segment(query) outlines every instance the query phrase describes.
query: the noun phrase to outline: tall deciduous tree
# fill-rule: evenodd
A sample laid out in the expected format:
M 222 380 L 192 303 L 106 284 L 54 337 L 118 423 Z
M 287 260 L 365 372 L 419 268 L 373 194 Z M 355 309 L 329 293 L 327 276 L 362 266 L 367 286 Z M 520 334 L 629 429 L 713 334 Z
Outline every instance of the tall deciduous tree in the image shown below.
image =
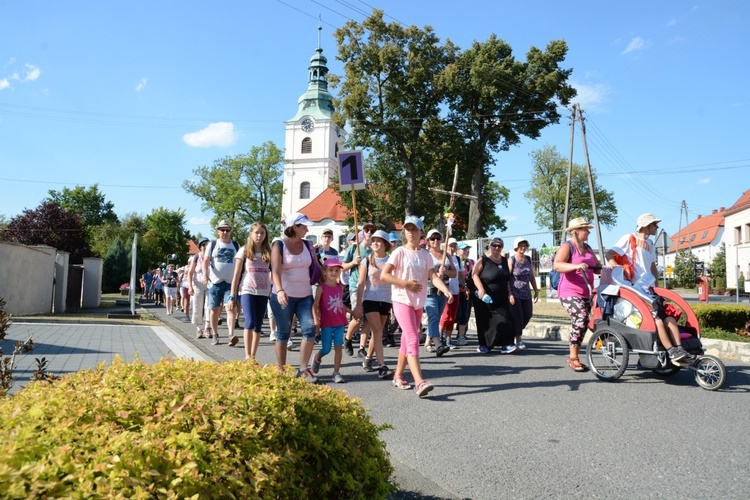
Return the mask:
M 91 252 L 87 242 L 87 232 L 79 216 L 64 209 L 54 202 L 45 199 L 35 210 L 25 210 L 22 214 L 12 218 L 0 235 L 0 239 L 28 245 L 47 245 L 70 253 L 70 262 L 78 264 L 82 263 L 84 257 L 90 256 Z
M 145 217 L 144 224 L 147 229 L 143 237 L 142 245 L 144 257 L 149 260 L 145 265 L 154 265 L 165 260 L 168 254 L 177 254 L 177 263 L 185 263 L 187 259 L 187 242 L 190 237 L 189 233 L 185 228 L 186 221 L 185 216 L 186 212 L 182 209 L 174 210 L 158 207 Z
M 50 201 L 57 203 L 60 207 L 72 213 L 78 214 L 81 218 L 84 225 L 88 228 L 107 223 L 118 223 L 118 216 L 113 212 L 114 204 L 106 200 L 104 194 L 99 191 L 98 184 L 94 184 L 88 188 L 81 186 L 77 186 L 72 189 L 65 187 L 60 191 L 52 190 L 48 191 Z
M 532 159 L 531 187 L 524 195 L 533 205 L 536 225 L 553 232 L 555 244 L 559 245 L 563 237 L 563 217 L 565 205 L 569 160 L 562 157 L 554 146 L 546 146 L 529 154 Z M 593 215 L 587 173 L 584 167 L 574 164 L 571 179 L 569 218 L 584 217 L 593 221 Z M 599 223 L 607 227 L 613 227 L 618 219 L 613 193 L 605 190 L 597 184 L 595 171 L 592 167 L 592 172 Z
M 235 230 L 235 238 L 242 233 L 254 222 L 261 222 L 269 226 L 269 230 L 273 233 L 279 228 L 283 185 L 283 152 L 271 140 L 260 146 L 253 146 L 249 153 L 215 160 L 211 167 L 203 166 L 192 171 L 198 180 L 183 181 L 183 188 L 201 200 L 203 209 L 213 212 L 216 219 L 227 219 Z
M 479 198 L 470 204 L 467 234 L 472 237 L 487 233 L 488 221 L 485 216 L 487 210 L 494 212 L 495 203 L 486 203 L 487 192 L 484 188 L 492 177 L 489 168 L 493 162 L 492 155 L 520 143 L 523 137 L 538 138 L 543 128 L 559 121 L 558 105 L 567 105 L 576 92 L 567 82 L 572 70 L 559 67 L 568 52 L 566 43 L 560 40 L 550 42 L 544 51 L 534 47 L 529 50 L 524 61 L 516 60 L 510 45 L 493 34 L 486 42 L 473 42 L 472 47 L 458 54 L 454 62 L 448 65 L 441 78 L 449 108 L 448 123 L 455 127 L 462 140 L 457 148 L 470 172 L 470 192 Z

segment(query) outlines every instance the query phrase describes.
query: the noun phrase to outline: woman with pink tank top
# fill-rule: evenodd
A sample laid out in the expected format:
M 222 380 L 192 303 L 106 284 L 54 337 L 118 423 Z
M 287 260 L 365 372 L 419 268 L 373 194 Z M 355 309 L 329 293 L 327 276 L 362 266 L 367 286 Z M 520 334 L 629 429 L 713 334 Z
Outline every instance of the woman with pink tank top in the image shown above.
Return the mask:
M 569 342 L 570 353 L 567 361 L 570 368 L 577 372 L 587 371 L 586 365 L 582 364 L 579 359 L 580 347 L 588 327 L 591 304 L 591 291 L 582 274 L 586 273 L 587 282 L 593 285 L 593 272 L 591 268 L 600 266 L 598 259 L 587 242 L 590 230 L 593 226 L 583 217 L 572 219 L 566 231 L 572 237 L 562 244 L 556 254 L 553 267 L 560 275 L 558 290 L 561 303 L 571 317 L 571 323 L 572 329 Z

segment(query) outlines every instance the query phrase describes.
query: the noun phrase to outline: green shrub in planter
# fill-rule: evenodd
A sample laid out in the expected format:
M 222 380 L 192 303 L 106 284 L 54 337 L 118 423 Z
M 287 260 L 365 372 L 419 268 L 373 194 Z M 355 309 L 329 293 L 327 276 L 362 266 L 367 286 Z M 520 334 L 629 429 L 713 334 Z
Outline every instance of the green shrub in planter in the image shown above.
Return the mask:
M 750 307 L 737 305 L 691 304 L 691 308 L 695 311 L 697 317 L 702 328 L 717 328 L 731 332 L 743 327 L 750 319 Z
M 0 496 L 10 498 L 75 497 L 168 498 L 383 498 L 394 489 L 389 479 L 393 470 L 379 431 L 358 401 L 326 386 L 315 386 L 276 369 L 237 362 L 219 364 L 167 359 L 150 366 L 138 360 L 129 364 L 116 359 L 111 366 L 101 365 L 94 370 L 80 371 L 51 384 L 36 382 L 0 402 L 0 423 L 3 438 L 0 444 Z

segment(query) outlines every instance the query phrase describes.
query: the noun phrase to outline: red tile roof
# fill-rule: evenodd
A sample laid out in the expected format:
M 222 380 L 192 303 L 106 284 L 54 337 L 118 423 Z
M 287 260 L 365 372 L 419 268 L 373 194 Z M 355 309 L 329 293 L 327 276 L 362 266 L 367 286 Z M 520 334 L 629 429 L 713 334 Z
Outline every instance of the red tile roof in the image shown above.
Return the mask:
M 197 245 L 193 240 L 189 240 L 186 244 L 188 248 L 188 255 L 193 255 L 199 253 L 199 250 Z
M 727 212 L 723 208 L 707 216 L 702 216 L 695 220 L 679 232 L 670 237 L 672 244 L 669 252 L 674 252 L 678 249 L 681 250 L 710 244 L 715 238 L 720 228 L 724 226 L 724 216 Z
M 735 213 L 744 209 L 750 208 L 750 190 L 746 190 L 742 195 L 724 214 L 729 215 Z
M 348 211 L 341 203 L 340 196 L 336 190 L 329 186 L 318 196 L 300 210 L 300 212 L 306 215 L 311 221 L 316 222 L 326 219 L 331 219 L 337 222 L 343 222 L 348 215 Z

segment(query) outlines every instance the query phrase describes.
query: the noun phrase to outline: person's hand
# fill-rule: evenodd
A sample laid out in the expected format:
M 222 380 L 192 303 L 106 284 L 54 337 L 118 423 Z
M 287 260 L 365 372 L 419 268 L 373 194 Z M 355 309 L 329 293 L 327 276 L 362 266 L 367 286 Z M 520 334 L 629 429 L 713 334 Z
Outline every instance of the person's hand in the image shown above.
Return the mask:
M 194 295 L 194 290 L 193 286 L 189 286 L 188 289 L 188 294 L 190 295 Z
M 284 309 L 288 304 L 288 298 L 286 292 L 283 290 L 281 290 L 277 292 L 277 300 L 280 306 L 281 305 Z
M 512 294 L 509 296 L 509 300 L 511 305 L 515 305 L 515 298 Z
M 317 316 L 313 315 L 313 325 L 316 327 L 320 327 L 320 320 Z
M 200 281 L 201 281 L 201 282 L 204 286 L 207 285 L 208 280 L 206 276 L 203 276 Z
M 232 312 L 234 308 L 234 301 L 235 300 L 231 299 L 227 302 L 226 306 L 226 310 L 229 312 Z
M 578 269 L 584 272 L 588 269 L 588 265 L 584 262 L 582 262 L 578 264 Z
M 362 305 L 358 304 L 352 312 L 352 315 L 355 319 L 359 319 L 363 317 L 363 310 Z
M 419 293 L 422 289 L 422 284 L 417 280 L 412 280 L 406 287 L 414 293 Z
M 537 303 L 539 299 L 539 292 L 538 290 L 534 290 L 533 293 L 533 303 Z
M 454 300 L 454 298 L 452 294 L 447 294 L 447 304 L 451 304 Z
M 447 276 L 446 271 L 446 267 L 443 265 L 439 266 L 438 275 L 442 278 Z

